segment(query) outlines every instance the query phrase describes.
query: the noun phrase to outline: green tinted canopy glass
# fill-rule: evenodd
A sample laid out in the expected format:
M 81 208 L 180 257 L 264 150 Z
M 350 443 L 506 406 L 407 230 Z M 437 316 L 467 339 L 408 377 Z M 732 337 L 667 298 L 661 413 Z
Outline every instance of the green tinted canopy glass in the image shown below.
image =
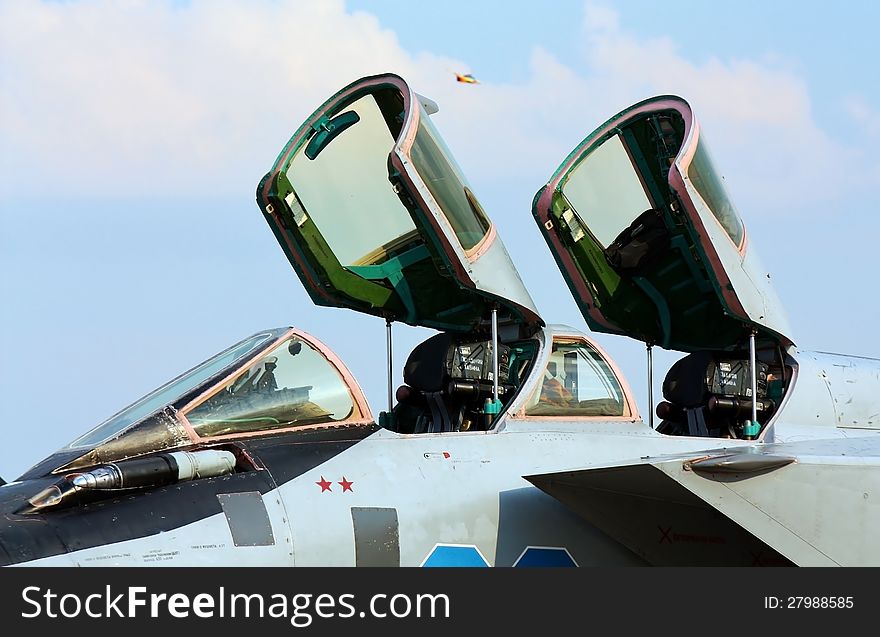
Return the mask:
M 534 200 L 533 214 L 591 329 L 624 335 L 675 350 L 732 349 L 741 346 L 752 330 L 774 343 L 790 343 L 788 327 L 782 308 L 753 252 L 748 252 L 745 228 L 708 153 L 702 133 L 687 103 L 680 98 L 666 96 L 644 101 L 619 113 L 587 137 L 567 158 Z
M 397 76 L 385 75 L 361 79 L 335 94 L 298 129 L 258 188 L 257 200 L 281 246 L 315 303 L 352 309 L 392 320 L 449 331 L 470 331 L 484 327 L 493 307 L 497 307 L 500 323 L 516 323 L 531 331 L 542 322 L 491 222 L 422 104 L 423 100 Z

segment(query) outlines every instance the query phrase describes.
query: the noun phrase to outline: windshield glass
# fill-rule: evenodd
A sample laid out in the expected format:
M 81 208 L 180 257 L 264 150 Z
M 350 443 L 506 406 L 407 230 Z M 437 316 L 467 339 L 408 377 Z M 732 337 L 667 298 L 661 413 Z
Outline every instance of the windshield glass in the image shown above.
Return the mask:
M 714 168 L 705 140 L 701 134 L 692 160 L 687 172 L 689 178 L 701 197 L 737 247 L 741 247 L 744 237 L 744 226 L 735 208 L 729 198 L 723 183 Z
M 340 373 L 320 352 L 298 337 L 292 337 L 273 349 L 248 368 L 239 373 L 210 396 L 184 414 L 197 434 L 202 437 L 262 431 L 284 427 L 341 421 L 359 415 L 347 385 Z
M 380 264 L 393 247 L 401 247 L 415 238 L 415 226 L 408 212 L 394 192 L 388 177 L 388 158 L 396 141 L 374 96 L 370 94 L 355 101 L 338 118 L 342 119 L 348 113 L 355 113 L 357 117 L 354 122 L 320 148 L 314 159 L 302 148 L 287 168 L 286 174 L 295 192 L 288 203 L 310 217 L 342 266 Z
M 489 220 L 467 183 L 463 173 L 424 108 L 419 104 L 420 113 L 418 130 L 411 151 L 413 164 L 452 227 L 455 234 L 464 249 L 469 250 L 475 247 L 486 234 L 491 225 Z
M 131 425 L 152 414 L 186 394 L 226 368 L 247 357 L 276 338 L 279 334 L 271 332 L 263 332 L 255 335 L 232 346 L 150 393 L 68 445 L 70 447 L 93 447 L 118 434 Z
M 595 349 L 584 342 L 554 342 L 542 383 L 531 397 L 526 406 L 526 414 L 533 416 L 620 416 L 627 415 L 623 392 L 619 382 L 608 364 Z
M 652 207 L 636 171 L 619 135 L 614 135 L 588 154 L 569 175 L 562 189 L 566 198 L 580 218 L 586 222 L 590 231 L 602 247 L 606 247 L 641 214 Z

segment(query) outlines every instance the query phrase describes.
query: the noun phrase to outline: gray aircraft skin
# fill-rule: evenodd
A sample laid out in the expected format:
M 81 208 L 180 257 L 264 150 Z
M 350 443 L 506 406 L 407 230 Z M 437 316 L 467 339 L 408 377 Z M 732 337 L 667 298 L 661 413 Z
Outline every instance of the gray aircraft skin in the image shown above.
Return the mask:
M 439 331 L 409 354 L 395 405 L 375 418 L 356 380 L 328 346 L 293 327 L 267 330 L 242 341 L 144 397 L 0 488 L 0 564 L 90 566 L 572 566 L 674 564 L 735 565 L 793 564 L 801 559 L 743 516 L 666 487 L 655 501 L 641 492 L 659 481 L 638 479 L 633 498 L 621 485 L 584 487 L 583 478 L 630 468 L 657 473 L 644 459 L 658 459 L 659 469 L 710 456 L 757 476 L 786 461 L 773 452 L 763 464 L 742 460 L 774 445 L 872 444 L 877 429 L 870 416 L 880 362 L 797 352 L 774 296 L 742 241 L 734 246 L 725 226 L 697 231 L 685 215 L 662 219 L 667 239 L 646 241 L 630 224 L 643 210 L 590 229 L 591 209 L 576 202 L 610 175 L 571 179 L 584 155 L 578 149 L 536 198 L 534 213 L 591 327 L 696 354 L 700 360 L 671 372 L 664 422 L 655 430 L 641 418 L 626 381 L 608 355 L 582 331 L 543 322 L 491 222 L 429 118 L 437 105 L 413 92 L 402 78 L 388 74 L 360 79 L 332 96 L 297 130 L 257 189 L 258 206 L 313 301 Z M 673 163 L 698 140 L 696 123 L 674 120 L 687 105 L 676 97 L 636 106 L 638 114 L 671 116 L 672 122 L 657 121 L 657 139 L 646 129 L 632 133 L 646 151 L 637 159 L 620 125 L 623 153 L 611 158 L 613 168 Z M 711 207 L 655 186 L 651 194 L 625 200 L 647 210 L 673 204 L 711 227 Z M 763 377 L 755 393 L 742 390 L 746 344 L 753 331 Z M 754 424 L 743 415 L 756 392 L 761 401 Z M 619 525 L 626 501 L 632 517 Z M 637 520 L 648 501 L 654 513 Z M 676 404 L 676 386 L 689 400 Z M 709 163 L 703 179 L 715 177 Z

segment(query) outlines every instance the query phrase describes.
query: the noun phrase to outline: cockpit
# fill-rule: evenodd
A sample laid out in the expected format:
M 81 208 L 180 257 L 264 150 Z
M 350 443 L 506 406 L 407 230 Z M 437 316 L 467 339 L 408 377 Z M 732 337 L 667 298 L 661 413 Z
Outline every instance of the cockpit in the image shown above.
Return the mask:
M 526 403 L 524 413 L 528 416 L 554 416 L 575 418 L 588 417 L 632 417 L 632 412 L 625 393 L 617 376 L 609 363 L 598 350 L 585 340 L 566 338 L 555 338 L 552 344 L 547 364 L 543 373 L 541 385 L 530 397 Z
M 403 372 L 404 383 L 396 391 L 397 404 L 388 423 L 388 427 L 400 433 L 438 433 L 456 431 L 491 430 L 495 413 L 492 408 L 495 388 L 493 364 L 492 340 L 474 340 L 455 336 L 449 333 L 440 333 L 419 344 L 408 356 Z M 526 378 L 537 348 L 534 340 L 498 343 L 498 397 L 502 409 L 509 403 Z
M 794 363 L 787 361 L 784 352 L 792 343 L 782 308 L 748 239 L 747 232 L 710 157 L 706 142 L 689 104 L 676 96 L 661 96 L 638 103 L 605 122 L 577 146 L 534 198 L 533 214 L 589 326 L 595 331 L 629 336 L 645 343 L 650 354 L 654 346 L 687 354 L 669 370 L 663 384 L 663 400 L 657 405 L 660 432 L 673 435 L 749 438 L 760 436 L 777 412 L 793 376 Z
M 751 437 L 746 427 L 752 416 L 752 392 L 749 353 L 745 351 L 737 352 L 698 351 L 687 355 L 672 365 L 667 373 L 662 386 L 664 400 L 658 403 L 655 414 L 662 420 L 656 430 L 665 434 L 739 439 Z M 756 358 L 756 396 L 754 403 L 758 423 L 762 429 L 778 410 L 793 370 L 785 364 L 782 351 L 778 349 L 759 349 Z
M 356 406 L 347 385 L 339 373 L 318 350 L 298 336 L 291 336 L 267 353 L 262 354 L 245 369 L 184 408 L 182 413 L 199 439 L 313 424 L 347 421 L 355 412 Z
M 501 413 L 517 401 L 517 418 L 557 418 L 561 420 L 635 418 L 631 400 L 611 364 L 600 351 L 584 338 L 549 329 L 544 334 L 547 350 L 545 355 L 539 355 L 539 338 L 500 342 L 498 356 L 498 390 Z M 455 431 L 485 431 L 495 428 L 495 415 L 491 407 L 493 399 L 492 341 L 442 333 L 425 340 L 410 353 L 403 370 L 404 383 L 396 392 L 397 403 L 390 418 L 386 416 L 383 425 L 400 433 L 439 433 Z M 527 398 L 520 394 L 530 387 Z
M 155 452 L 192 447 L 204 443 L 220 445 L 240 437 L 262 435 L 311 427 L 334 427 L 372 422 L 372 417 L 359 386 L 345 367 L 328 348 L 312 337 L 292 328 L 281 328 L 258 333 L 221 352 L 142 398 L 57 452 L 61 468 L 72 469 L 121 460 Z

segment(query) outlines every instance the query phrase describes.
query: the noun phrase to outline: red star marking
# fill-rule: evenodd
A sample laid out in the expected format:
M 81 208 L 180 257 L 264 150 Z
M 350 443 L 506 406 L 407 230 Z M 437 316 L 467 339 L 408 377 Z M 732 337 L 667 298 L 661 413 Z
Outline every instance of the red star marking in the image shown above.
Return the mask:
M 328 481 L 321 475 L 321 480 L 315 483 L 316 484 L 321 487 L 321 493 L 328 491 L 332 491 L 331 486 L 332 482 Z
M 343 476 L 341 481 L 339 483 L 342 487 L 343 492 L 349 491 L 353 492 L 352 484 L 353 486 L 353 481 L 349 481 Z

